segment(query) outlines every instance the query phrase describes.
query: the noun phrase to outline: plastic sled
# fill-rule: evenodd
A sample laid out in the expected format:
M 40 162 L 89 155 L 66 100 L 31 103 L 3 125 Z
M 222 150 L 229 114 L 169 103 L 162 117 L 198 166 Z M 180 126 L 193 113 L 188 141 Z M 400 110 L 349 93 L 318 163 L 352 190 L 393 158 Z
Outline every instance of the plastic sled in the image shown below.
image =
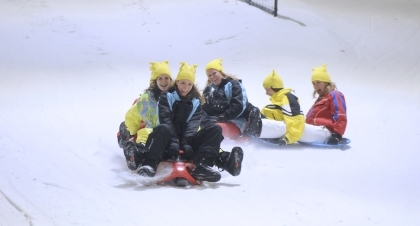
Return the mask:
M 252 144 L 264 145 L 273 146 L 277 147 L 278 146 L 275 142 L 273 138 L 271 142 L 270 139 L 261 139 L 257 137 L 245 135 L 243 135 L 237 126 L 232 122 L 219 122 L 215 124 L 218 124 L 222 129 L 222 133 L 224 137 L 232 140 L 238 143 L 245 144 L 254 143 Z
M 351 143 L 351 140 L 347 138 L 342 138 L 337 145 L 333 145 L 324 143 L 320 143 L 306 142 L 301 142 L 299 141 L 297 142 L 303 145 L 310 146 L 320 147 L 335 148 L 343 148 L 347 146 Z
M 195 185 L 200 185 L 202 181 L 199 181 L 193 178 L 190 173 L 191 171 L 194 167 L 192 160 L 186 160 L 182 158 L 183 151 L 180 151 L 180 155 L 176 158 L 170 159 L 168 159 L 161 162 L 166 163 L 172 164 L 173 169 L 169 176 L 165 177 L 157 183 L 165 183 L 171 181 L 173 181 L 176 186 L 184 187 L 188 185 L 188 184 Z
M 228 138 L 233 140 L 240 139 L 242 135 L 242 134 L 238 127 L 232 122 L 219 122 L 215 123 L 218 124 L 222 129 L 222 133 L 225 138 Z
M 281 147 L 276 144 L 276 139 L 262 139 L 255 137 L 250 136 L 242 135 L 240 129 L 232 122 L 219 122 L 215 124 L 217 124 L 222 128 L 222 132 L 224 137 L 235 141 L 244 144 L 251 143 L 261 145 L 271 146 L 276 147 Z M 303 142 L 298 141 L 298 143 L 302 145 L 309 146 L 328 148 L 339 148 L 343 150 L 348 149 L 350 144 L 351 140 L 347 138 L 342 138 L 337 145 L 330 145 L 325 143 L 321 143 Z

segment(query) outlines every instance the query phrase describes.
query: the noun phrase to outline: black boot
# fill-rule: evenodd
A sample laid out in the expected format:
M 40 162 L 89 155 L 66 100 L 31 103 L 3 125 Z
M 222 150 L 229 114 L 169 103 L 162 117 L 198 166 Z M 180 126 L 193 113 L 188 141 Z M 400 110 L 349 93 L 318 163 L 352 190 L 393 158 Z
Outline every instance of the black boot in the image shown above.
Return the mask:
M 244 131 L 244 134 L 254 136 L 259 138 L 262 130 L 262 123 L 260 111 L 258 108 L 254 107 L 250 112 L 249 115 L 247 125 Z
M 154 177 L 156 173 L 156 169 L 151 166 L 145 165 L 139 167 L 139 171 L 137 172 L 140 176 L 147 177 Z
M 125 127 L 125 122 L 122 122 L 119 127 L 119 133 L 117 137 L 118 143 L 121 149 L 122 147 L 123 149 L 125 142 L 127 142 L 130 138 L 131 136 L 129 130 L 128 132 L 126 125 Z
M 141 155 L 138 151 L 134 142 L 129 141 L 124 143 L 123 151 L 126 158 L 127 165 L 130 170 L 136 170 L 137 168 L 141 163 Z
M 221 178 L 220 172 L 213 168 L 213 163 L 214 162 L 209 159 L 204 158 L 200 158 L 196 161 L 194 169 L 191 172 L 191 176 L 197 180 L 200 181 L 216 182 L 220 180 Z
M 154 177 L 156 173 L 157 168 L 160 161 L 159 161 L 154 158 L 150 158 L 150 156 L 154 157 L 153 155 L 149 155 L 149 159 L 144 160 L 143 164 L 139 167 L 139 171 L 137 172 L 140 176 L 147 177 Z
M 221 175 L 218 171 L 207 165 L 203 164 L 197 164 L 199 165 L 195 165 L 194 169 L 191 172 L 191 176 L 197 180 L 200 181 L 216 182 L 220 180 L 221 179 Z
M 240 174 L 242 165 L 243 157 L 244 154 L 242 148 L 238 147 L 234 147 L 230 153 L 228 152 L 223 152 L 219 154 L 219 156 L 218 160 L 216 164 L 220 169 L 225 170 L 231 174 L 233 176 L 237 176 Z

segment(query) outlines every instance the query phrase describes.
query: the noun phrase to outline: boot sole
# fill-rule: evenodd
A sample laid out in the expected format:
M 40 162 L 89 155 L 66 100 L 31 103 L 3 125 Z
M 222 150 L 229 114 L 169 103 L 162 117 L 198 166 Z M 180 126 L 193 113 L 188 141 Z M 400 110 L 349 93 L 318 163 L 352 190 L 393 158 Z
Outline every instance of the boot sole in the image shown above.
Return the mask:
M 238 176 L 240 174 L 242 165 L 243 158 L 244 154 L 242 148 L 238 147 L 234 147 L 232 150 L 232 154 L 234 154 L 235 162 L 235 167 L 232 173 L 230 173 L 234 176 Z
M 215 182 L 219 181 L 221 179 L 221 175 L 220 174 L 218 175 L 214 175 L 208 176 L 210 175 L 196 174 L 191 174 L 192 177 L 198 181 L 202 181 Z
M 221 174 L 219 172 L 215 171 L 214 170 L 211 174 L 209 173 L 203 174 L 205 173 L 198 173 L 193 171 L 195 170 L 192 170 L 190 174 L 191 174 L 192 177 L 198 181 L 202 181 L 215 182 L 219 181 L 221 178 Z

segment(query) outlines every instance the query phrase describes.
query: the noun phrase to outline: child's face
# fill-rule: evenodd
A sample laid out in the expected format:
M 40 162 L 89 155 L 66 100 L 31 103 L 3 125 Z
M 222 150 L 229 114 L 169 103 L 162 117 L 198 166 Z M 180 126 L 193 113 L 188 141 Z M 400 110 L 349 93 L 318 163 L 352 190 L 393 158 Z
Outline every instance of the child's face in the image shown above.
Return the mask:
M 186 96 L 191 90 L 193 86 L 193 84 L 190 80 L 184 79 L 180 79 L 182 80 L 177 80 L 176 82 L 178 89 L 179 94 L 182 96 Z
M 312 82 L 314 90 L 316 91 L 319 96 L 323 96 L 325 93 L 325 91 L 326 87 L 330 84 L 325 82 L 319 81 L 314 81 Z
M 166 91 L 168 88 L 171 80 L 169 76 L 170 75 L 163 74 L 161 75 L 159 75 L 157 79 L 157 83 L 158 87 L 161 91 Z
M 221 84 L 223 77 L 223 76 L 220 72 L 220 71 L 219 71 L 211 68 L 206 71 L 208 78 L 209 81 L 213 84 L 217 86 Z
M 266 92 L 266 95 L 271 96 L 275 93 L 271 88 L 265 88 Z

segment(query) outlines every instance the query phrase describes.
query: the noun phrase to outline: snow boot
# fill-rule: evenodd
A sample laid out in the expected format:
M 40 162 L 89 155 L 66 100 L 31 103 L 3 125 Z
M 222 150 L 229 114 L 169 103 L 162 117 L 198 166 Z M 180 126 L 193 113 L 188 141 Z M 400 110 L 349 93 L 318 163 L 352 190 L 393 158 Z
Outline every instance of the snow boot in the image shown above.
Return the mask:
M 117 137 L 118 143 L 120 148 L 123 148 L 125 144 L 131 137 L 129 130 L 128 132 L 126 125 L 125 127 L 125 122 L 122 122 L 119 127 L 119 132 Z
M 156 169 L 153 168 L 153 167 L 146 165 L 142 165 L 144 166 L 140 166 L 138 172 L 137 172 L 140 176 L 147 177 L 154 177 L 156 173 Z
M 190 173 L 193 178 L 199 181 L 218 182 L 221 178 L 221 176 L 219 171 L 215 169 L 213 169 L 214 164 L 214 160 L 211 158 L 202 157 L 198 156 L 194 161 L 195 166 Z
M 260 110 L 256 107 L 255 107 L 250 111 L 249 115 L 246 128 L 245 127 L 244 133 L 245 135 L 249 135 L 257 137 L 261 137 L 260 136 L 262 129 L 262 124 Z
M 218 181 L 221 179 L 221 173 L 211 167 L 203 163 L 201 163 L 197 165 L 196 164 L 193 170 L 191 172 L 191 176 L 195 179 L 199 181 L 217 182 Z
M 134 143 L 135 142 L 130 142 L 125 142 L 125 144 L 123 148 L 124 154 L 126 158 L 127 165 L 130 170 L 136 170 L 140 162 L 139 153 L 138 155 L 137 149 Z
M 160 161 L 153 157 L 155 157 L 154 155 L 150 155 L 150 152 L 147 153 L 149 154 L 148 158 L 143 161 L 142 166 L 140 166 L 138 172 L 137 172 L 140 176 L 147 177 L 154 177 L 155 175 Z
M 238 147 L 234 147 L 231 152 L 226 152 L 224 151 L 220 153 L 219 154 L 218 161 L 217 159 L 216 166 L 220 169 L 225 170 L 231 174 L 233 176 L 237 176 L 240 174 L 242 165 L 243 158 L 244 154 L 242 148 Z

